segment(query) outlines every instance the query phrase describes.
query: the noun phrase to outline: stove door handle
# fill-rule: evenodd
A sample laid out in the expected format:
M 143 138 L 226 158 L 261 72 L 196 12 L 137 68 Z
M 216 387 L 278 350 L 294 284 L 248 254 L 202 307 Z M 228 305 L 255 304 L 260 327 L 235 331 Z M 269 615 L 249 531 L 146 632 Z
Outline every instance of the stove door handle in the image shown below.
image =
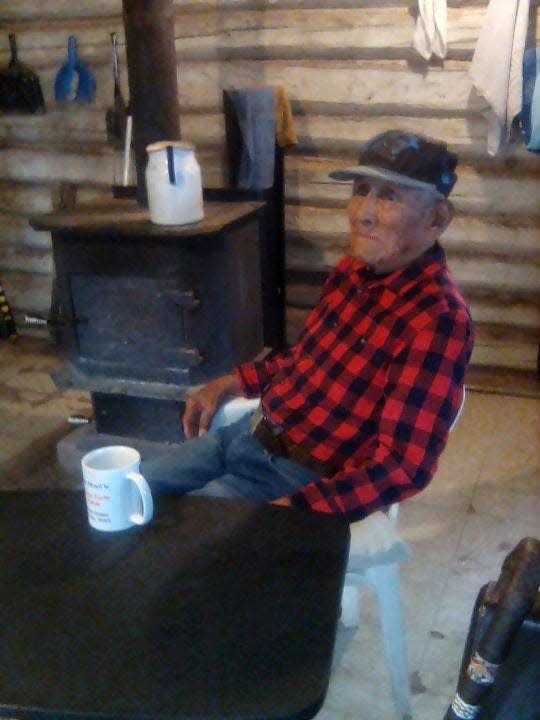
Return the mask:
M 175 290 L 167 290 L 159 293 L 159 297 L 163 297 L 172 301 L 176 305 L 184 309 L 190 310 L 194 310 L 200 307 L 201 303 L 200 299 L 196 297 L 194 290 Z
M 47 326 L 56 329 L 61 329 L 67 327 L 74 327 L 79 324 L 87 324 L 87 320 L 83 318 L 79 318 L 74 316 L 70 317 L 55 313 L 51 313 L 48 317 L 32 314 L 25 315 L 25 325 L 37 327 L 40 326 Z
M 195 367 L 203 363 L 204 358 L 197 348 L 175 348 L 174 354 L 179 364 L 185 368 Z

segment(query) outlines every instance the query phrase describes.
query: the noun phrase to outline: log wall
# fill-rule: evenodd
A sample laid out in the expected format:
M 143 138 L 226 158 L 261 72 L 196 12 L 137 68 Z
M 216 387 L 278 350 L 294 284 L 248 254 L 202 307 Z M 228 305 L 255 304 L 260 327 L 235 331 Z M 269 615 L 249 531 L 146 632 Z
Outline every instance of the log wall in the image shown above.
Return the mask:
M 424 62 L 411 47 L 416 1 L 391 0 L 194 0 L 176 3 L 175 28 L 182 135 L 196 144 L 206 187 L 216 187 L 225 184 L 222 88 L 282 84 L 291 100 L 300 143 L 286 154 L 286 230 L 288 334 L 292 340 L 309 307 L 315 302 L 321 282 L 329 268 L 346 249 L 347 239 L 344 211 L 348 189 L 328 180 L 328 171 L 354 160 L 363 141 L 379 131 L 399 126 L 444 139 L 462 158 L 458 183 L 453 194 L 457 216 L 443 238 L 451 266 L 471 305 L 477 329 L 477 341 L 473 359 L 475 365 L 529 372 L 535 371 L 540 331 L 540 158 L 519 147 L 496 159 L 486 156 L 485 105 L 472 88 L 468 70 L 488 0 L 448 0 L 448 55 L 445 61 Z M 29 229 L 27 215 L 48 210 L 63 200 L 59 188 L 68 185 L 82 202 L 109 197 L 115 156 L 106 143 L 105 112 L 112 99 L 109 33 L 117 30 L 120 38 L 122 82 L 128 94 L 120 0 L 95 0 L 82 6 L 67 0 L 22 0 L 0 3 L 0 64 L 9 62 L 8 32 L 17 34 L 20 59 L 38 71 L 49 111 L 43 116 L 0 115 L 0 276 L 20 325 L 25 312 L 47 313 L 50 301 L 52 266 L 49 235 Z M 91 66 L 97 77 L 97 97 L 90 106 L 56 106 L 53 96 L 54 77 L 64 58 L 67 36 L 76 34 L 80 55 Z M 531 1 L 531 38 L 539 38 L 537 2 Z

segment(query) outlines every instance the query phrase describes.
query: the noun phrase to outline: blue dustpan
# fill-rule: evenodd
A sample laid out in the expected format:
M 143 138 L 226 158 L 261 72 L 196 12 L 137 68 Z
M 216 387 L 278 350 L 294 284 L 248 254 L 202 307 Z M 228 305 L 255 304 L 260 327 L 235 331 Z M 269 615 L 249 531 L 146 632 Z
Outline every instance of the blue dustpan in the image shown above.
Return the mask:
M 56 101 L 61 102 L 73 101 L 78 102 L 92 102 L 95 93 L 96 83 L 94 75 L 86 65 L 79 60 L 77 53 L 75 36 L 68 37 L 67 55 L 67 59 L 58 72 L 55 81 L 55 97 Z

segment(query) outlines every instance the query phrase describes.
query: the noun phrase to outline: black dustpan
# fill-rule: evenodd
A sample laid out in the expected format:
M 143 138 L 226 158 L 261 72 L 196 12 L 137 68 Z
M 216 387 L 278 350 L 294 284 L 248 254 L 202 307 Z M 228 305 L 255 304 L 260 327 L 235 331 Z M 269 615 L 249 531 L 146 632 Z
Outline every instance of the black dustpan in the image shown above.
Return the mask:
M 0 69 L 0 110 L 4 111 L 30 113 L 45 113 L 45 103 L 38 76 L 33 70 L 18 60 L 15 35 L 9 34 L 11 53 L 11 59 L 7 68 Z

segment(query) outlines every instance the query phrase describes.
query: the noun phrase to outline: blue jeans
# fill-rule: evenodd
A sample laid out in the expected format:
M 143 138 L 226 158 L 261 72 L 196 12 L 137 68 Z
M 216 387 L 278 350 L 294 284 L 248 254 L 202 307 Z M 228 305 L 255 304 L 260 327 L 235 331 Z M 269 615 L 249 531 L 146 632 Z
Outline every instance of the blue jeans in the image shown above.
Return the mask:
M 265 502 L 290 494 L 299 488 L 317 479 L 319 475 L 284 458 L 269 454 L 250 433 L 249 427 L 250 415 L 248 414 L 235 423 L 184 443 L 159 458 L 142 463 L 142 473 L 149 483 L 153 492 L 162 493 L 205 495 L 227 498 L 241 498 L 254 501 Z

